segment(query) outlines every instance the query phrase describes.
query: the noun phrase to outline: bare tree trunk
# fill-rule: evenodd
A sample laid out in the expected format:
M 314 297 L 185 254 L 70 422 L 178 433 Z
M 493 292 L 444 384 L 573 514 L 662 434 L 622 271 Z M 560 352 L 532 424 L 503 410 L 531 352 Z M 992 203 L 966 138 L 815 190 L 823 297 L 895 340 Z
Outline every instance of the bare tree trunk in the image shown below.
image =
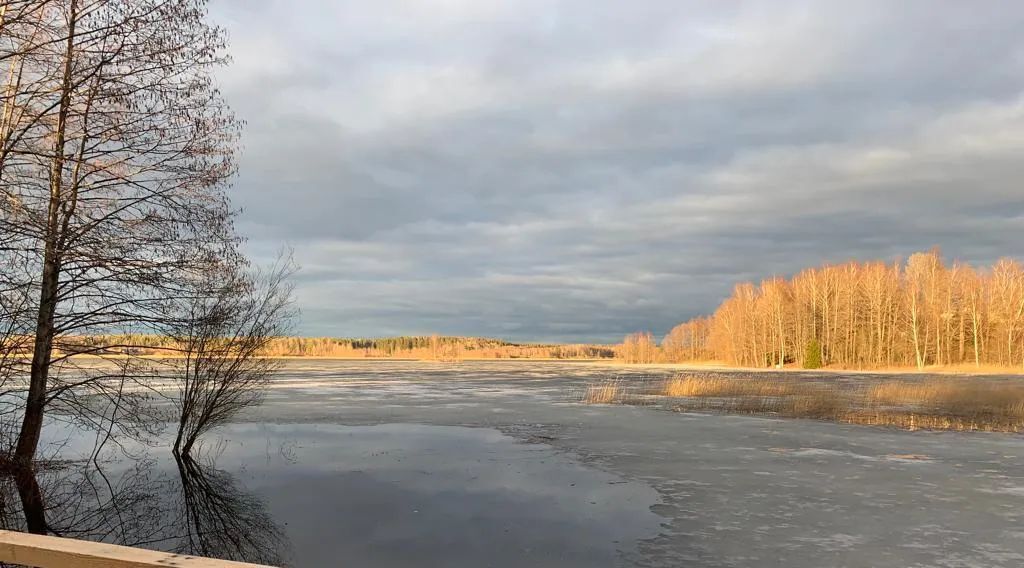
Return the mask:
M 972 316 L 973 343 L 974 355 L 974 359 L 976 367 L 980 367 L 980 361 L 979 328 L 977 316 L 976 314 Z
M 911 299 L 911 321 L 913 342 L 915 354 L 916 365 L 919 370 L 923 369 L 924 365 L 924 362 L 921 350 L 921 344 L 919 336 L 919 319 L 916 299 Z
M 57 250 L 62 189 L 68 112 L 71 104 L 72 70 L 78 1 L 72 0 L 70 10 L 69 27 L 64 56 L 63 75 L 61 81 L 61 97 L 50 174 L 50 188 L 43 267 L 40 283 L 41 287 L 33 355 L 30 371 L 30 381 L 22 427 L 15 452 L 15 460 L 20 467 L 28 467 L 35 455 L 41 432 L 47 392 L 47 382 L 53 347 L 54 326 L 60 270 L 60 251 Z
M 45 534 L 49 531 L 45 516 L 45 508 L 42 494 L 32 466 L 19 467 L 15 473 L 15 482 L 22 505 L 28 532 L 36 534 Z

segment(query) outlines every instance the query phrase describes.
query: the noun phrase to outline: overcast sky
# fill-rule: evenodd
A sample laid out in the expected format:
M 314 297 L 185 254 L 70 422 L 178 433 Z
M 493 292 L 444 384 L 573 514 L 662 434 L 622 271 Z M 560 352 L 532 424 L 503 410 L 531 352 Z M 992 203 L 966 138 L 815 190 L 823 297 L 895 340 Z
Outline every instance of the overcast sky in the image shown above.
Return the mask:
M 231 31 L 233 64 L 219 75 L 227 98 L 247 124 L 240 175 L 233 190 L 250 253 L 262 259 L 287 242 L 302 267 L 296 284 L 304 335 L 373 336 L 435 332 L 547 341 L 611 341 L 638 329 L 662 334 L 678 322 L 712 310 L 736 282 L 793 273 L 803 267 L 848 259 L 894 259 L 938 244 L 946 256 L 980 264 L 1024 251 L 1024 2 L 897 1 L 708 2 L 592 0 L 214 0 L 212 17 Z

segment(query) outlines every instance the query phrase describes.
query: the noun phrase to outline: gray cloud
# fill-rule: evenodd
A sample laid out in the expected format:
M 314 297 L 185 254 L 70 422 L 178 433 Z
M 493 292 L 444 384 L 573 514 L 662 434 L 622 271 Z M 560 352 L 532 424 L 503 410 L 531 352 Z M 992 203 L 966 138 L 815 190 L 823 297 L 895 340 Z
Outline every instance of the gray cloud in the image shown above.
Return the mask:
M 358 335 L 441 332 L 543 340 L 610 340 L 640 328 L 662 333 L 679 321 L 712 309 L 737 281 L 791 273 L 809 265 L 853 258 L 895 258 L 939 244 L 949 256 L 980 264 L 1014 254 L 1024 224 L 1024 38 L 1024 8 L 1011 3 L 913 2 L 679 2 L 660 0 L 631 4 L 606 0 L 522 0 L 352 1 L 216 0 L 212 15 L 231 31 L 234 62 L 220 77 L 227 97 L 248 123 L 235 198 L 245 211 L 240 223 L 254 255 L 261 258 L 288 241 L 304 269 L 297 280 L 305 334 Z

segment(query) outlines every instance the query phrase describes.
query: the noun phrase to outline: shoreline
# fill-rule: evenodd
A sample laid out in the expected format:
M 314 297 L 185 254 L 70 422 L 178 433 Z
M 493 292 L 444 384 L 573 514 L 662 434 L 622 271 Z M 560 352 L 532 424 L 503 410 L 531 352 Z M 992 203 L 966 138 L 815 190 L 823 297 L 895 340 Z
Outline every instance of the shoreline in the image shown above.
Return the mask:
M 1024 369 L 1015 367 L 932 366 L 920 370 L 913 367 L 895 367 L 871 369 L 853 369 L 829 367 L 817 369 L 806 369 L 793 367 L 771 368 L 732 366 L 717 362 L 655 363 L 629 363 L 616 359 L 509 358 L 479 357 L 467 357 L 449 361 L 410 357 L 356 357 L 334 356 L 265 356 L 260 359 L 283 361 L 298 361 L 389 362 L 455 364 L 463 362 L 540 363 L 585 364 L 618 369 L 641 369 L 672 371 L 695 371 L 794 374 L 847 374 L 882 375 L 949 375 L 972 376 L 993 375 L 1024 376 Z M 109 355 L 82 354 L 69 356 L 69 359 L 88 360 L 121 360 L 132 358 L 147 360 L 177 360 L 185 357 L 173 355 L 135 355 L 113 354 Z
M 807 369 L 794 367 L 770 368 L 731 366 L 715 362 L 701 363 L 628 363 L 618 360 L 595 360 L 595 363 L 611 367 L 620 368 L 685 371 L 745 372 L 751 373 L 800 374 L 853 374 L 876 375 L 951 375 L 972 376 L 993 375 L 1024 376 L 1024 369 L 1016 367 L 959 367 L 935 366 L 918 369 L 914 367 L 894 367 L 871 369 L 853 369 L 830 367 L 815 369 Z

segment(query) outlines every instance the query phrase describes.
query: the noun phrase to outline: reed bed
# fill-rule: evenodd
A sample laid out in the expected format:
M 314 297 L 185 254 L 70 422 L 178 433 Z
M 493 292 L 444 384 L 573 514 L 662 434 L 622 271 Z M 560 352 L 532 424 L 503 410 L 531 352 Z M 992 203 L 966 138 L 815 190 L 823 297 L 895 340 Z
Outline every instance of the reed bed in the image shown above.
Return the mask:
M 644 376 L 617 376 L 592 384 L 586 385 L 581 389 L 575 390 L 574 398 L 586 404 L 624 404 L 642 406 L 656 404 L 663 398 L 660 394 L 664 383 L 663 379 Z
M 1024 383 L 994 382 L 980 379 L 916 378 L 893 380 L 872 384 L 876 379 L 837 381 L 816 378 L 688 373 L 662 381 L 618 379 L 588 386 L 581 401 L 593 404 L 660 404 L 679 411 L 705 411 L 815 419 L 917 430 L 921 429 L 938 430 L 1024 432 Z
M 1013 416 L 1024 417 L 1024 385 L 1016 384 L 995 384 L 961 380 L 938 379 L 929 381 L 912 383 L 895 381 L 887 382 L 871 388 L 868 393 L 868 399 L 877 404 L 902 405 L 922 405 L 935 407 L 951 412 L 970 414 L 992 412 Z
M 788 382 L 780 382 L 776 380 L 749 378 L 739 379 L 719 376 L 700 374 L 689 374 L 675 377 L 665 382 L 663 395 L 673 397 L 728 397 L 751 396 L 785 396 L 792 393 L 794 389 Z
M 611 404 L 620 400 L 620 389 L 617 383 L 611 382 L 606 382 L 601 384 L 589 386 L 585 391 L 583 398 L 583 402 L 589 404 Z

